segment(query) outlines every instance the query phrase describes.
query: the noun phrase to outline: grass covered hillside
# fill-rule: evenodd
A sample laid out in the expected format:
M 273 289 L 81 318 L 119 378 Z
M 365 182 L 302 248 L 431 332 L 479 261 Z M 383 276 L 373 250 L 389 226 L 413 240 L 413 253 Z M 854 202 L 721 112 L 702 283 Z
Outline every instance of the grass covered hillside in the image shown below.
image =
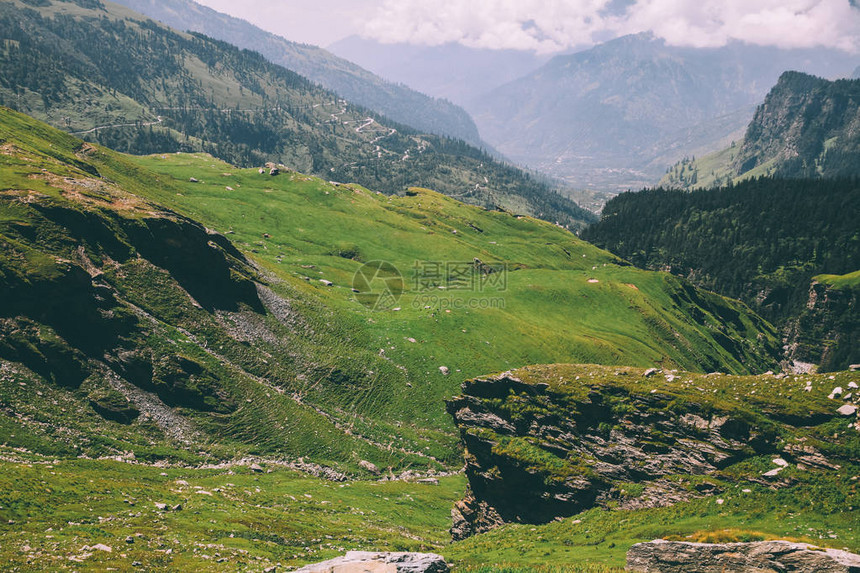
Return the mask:
M 177 32 L 115 3 L 96 1 L 41 0 L 37 2 L 14 0 L 0 3 L 0 102 L 86 139 L 125 152 L 205 151 L 238 165 L 250 166 L 275 161 L 330 180 L 358 182 L 385 193 L 398 193 L 410 186 L 424 186 L 481 206 L 500 207 L 576 228 L 594 217 L 519 169 L 500 163 L 481 150 L 458 140 L 423 133 L 348 102 L 292 71 L 271 63 L 259 54 L 196 34 Z
M 777 345 L 771 327 L 738 303 L 698 290 L 671 275 L 638 270 L 549 223 L 464 205 L 436 193 L 416 189 L 407 197 L 390 197 L 353 185 L 336 185 L 290 171 L 274 176 L 251 169 L 237 169 L 201 153 L 132 158 L 90 145 L 7 109 L 0 119 L 2 186 L 2 358 L 5 371 L 3 441 L 9 446 L 61 456 L 134 454 L 137 458 L 200 461 L 249 455 L 311 460 L 354 472 L 363 458 L 383 468 L 435 468 L 457 465 L 456 435 L 442 403 L 465 379 L 491 371 L 561 360 L 745 373 L 772 369 Z M 403 273 L 399 284 L 384 272 L 368 283 L 352 280 L 365 263 L 386 260 Z M 384 292 L 401 298 L 373 310 Z

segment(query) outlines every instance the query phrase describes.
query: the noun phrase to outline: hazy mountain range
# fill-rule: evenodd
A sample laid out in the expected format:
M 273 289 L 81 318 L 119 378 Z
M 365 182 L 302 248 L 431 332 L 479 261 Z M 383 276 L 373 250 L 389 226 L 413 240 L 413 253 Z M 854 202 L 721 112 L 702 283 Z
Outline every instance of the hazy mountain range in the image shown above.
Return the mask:
M 573 54 L 559 55 L 542 64 L 541 57 L 515 52 L 493 52 L 456 46 L 417 47 L 350 38 L 331 46 L 331 50 L 357 58 L 362 65 L 389 79 L 418 87 L 430 95 L 445 96 L 463 105 L 473 116 L 484 139 L 510 159 L 562 178 L 573 186 L 612 191 L 656 183 L 667 167 L 684 156 L 699 155 L 723 148 L 734 139 L 740 139 L 756 108 L 784 70 L 797 70 L 830 78 L 848 77 L 857 65 L 857 56 L 829 49 L 788 50 L 734 43 L 721 48 L 704 49 L 673 47 L 647 33 L 619 38 Z
M 357 64 L 391 81 L 402 83 L 433 96 L 445 98 L 467 108 L 491 90 L 517 79 L 535 70 L 550 60 L 551 55 L 539 55 L 529 51 L 478 49 L 452 43 L 436 46 L 428 46 L 408 44 L 387 44 L 356 36 L 351 36 L 327 46 L 330 51 Z

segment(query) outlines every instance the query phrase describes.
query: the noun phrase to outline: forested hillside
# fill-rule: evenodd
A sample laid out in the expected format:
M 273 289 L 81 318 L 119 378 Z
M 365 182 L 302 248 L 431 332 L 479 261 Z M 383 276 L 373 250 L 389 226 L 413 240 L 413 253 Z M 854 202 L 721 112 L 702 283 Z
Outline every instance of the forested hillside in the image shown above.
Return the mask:
M 777 325 L 785 325 L 807 305 L 812 277 L 821 274 L 842 275 L 860 269 L 860 182 L 856 179 L 819 180 L 758 178 L 724 188 L 687 192 L 662 188 L 622 194 L 607 203 L 600 222 L 583 231 L 584 238 L 629 260 L 641 268 L 664 269 L 689 278 L 699 285 L 728 296 L 739 298 Z M 839 361 L 843 367 L 859 358 L 856 349 Z M 857 329 L 856 315 L 846 329 Z
M 351 62 L 317 46 L 295 43 L 261 29 L 245 21 L 215 11 L 190 0 L 119 0 L 119 3 L 179 30 L 199 32 L 242 48 L 257 51 L 274 63 L 296 72 L 339 94 L 351 102 L 367 107 L 396 121 L 422 131 L 464 140 L 473 145 L 482 145 L 476 125 L 466 111 L 446 100 L 434 98 L 415 91 L 404 85 L 389 82 Z
M 24 2 L 19 0 L 0 3 L 0 102 L 93 141 L 132 153 L 206 151 L 237 165 L 250 166 L 273 162 L 338 181 L 356 182 L 390 194 L 414 185 L 430 188 L 475 204 L 533 215 L 573 228 L 594 217 L 520 170 L 497 162 L 485 153 L 461 141 L 416 132 L 349 103 L 300 76 L 265 60 L 261 55 L 198 35 L 178 33 L 117 5 L 96 0 Z

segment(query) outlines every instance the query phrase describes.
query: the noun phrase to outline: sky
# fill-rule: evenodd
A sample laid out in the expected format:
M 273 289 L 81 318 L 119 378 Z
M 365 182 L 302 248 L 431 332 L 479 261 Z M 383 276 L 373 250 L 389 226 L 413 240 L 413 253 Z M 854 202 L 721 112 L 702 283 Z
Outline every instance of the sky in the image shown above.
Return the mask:
M 591 45 L 625 34 L 650 31 L 670 44 L 700 47 L 717 47 L 733 41 L 790 48 L 827 47 L 860 54 L 860 0 L 312 0 L 196 0 L 215 9 L 242 18 L 291 40 L 326 46 L 353 33 L 387 43 L 404 42 L 425 45 L 436 45 L 452 42 L 480 48 L 529 50 L 540 53 L 550 53 Z

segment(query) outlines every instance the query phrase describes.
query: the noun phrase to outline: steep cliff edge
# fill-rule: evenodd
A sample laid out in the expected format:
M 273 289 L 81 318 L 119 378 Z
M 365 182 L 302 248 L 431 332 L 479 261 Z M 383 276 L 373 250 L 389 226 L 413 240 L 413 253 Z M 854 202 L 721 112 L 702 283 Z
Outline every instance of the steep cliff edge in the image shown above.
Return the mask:
M 814 278 L 809 289 L 809 298 L 805 308 L 793 319 L 788 322 L 785 331 L 787 356 L 796 368 L 818 363 L 821 372 L 848 368 L 852 364 L 860 362 L 860 312 L 857 305 L 860 292 L 860 271 L 844 275 L 821 275 Z
M 505 522 L 544 523 L 598 506 L 625 509 L 665 506 L 721 491 L 729 482 L 750 481 L 777 487 L 792 485 L 808 476 L 837 471 L 841 464 L 852 459 L 860 445 L 860 423 L 856 418 L 860 373 L 845 372 L 833 375 L 736 377 L 595 366 L 552 365 L 531 367 L 465 383 L 462 394 L 447 402 L 466 448 L 466 471 L 471 491 L 454 507 L 452 535 L 456 540 L 486 531 Z

